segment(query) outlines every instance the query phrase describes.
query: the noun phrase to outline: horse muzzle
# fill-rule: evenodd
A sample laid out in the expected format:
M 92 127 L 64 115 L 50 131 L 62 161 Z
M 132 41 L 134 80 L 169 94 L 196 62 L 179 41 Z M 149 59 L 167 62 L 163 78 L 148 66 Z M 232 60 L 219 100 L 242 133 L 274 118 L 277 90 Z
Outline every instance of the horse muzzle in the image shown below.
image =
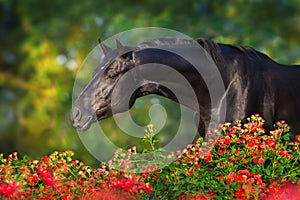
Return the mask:
M 74 127 L 79 131 L 85 131 L 89 129 L 92 123 L 93 123 L 98 120 L 97 119 L 95 114 L 91 114 L 86 112 L 82 112 L 77 106 L 73 107 L 70 115 L 70 119 L 72 123 L 73 127 Z

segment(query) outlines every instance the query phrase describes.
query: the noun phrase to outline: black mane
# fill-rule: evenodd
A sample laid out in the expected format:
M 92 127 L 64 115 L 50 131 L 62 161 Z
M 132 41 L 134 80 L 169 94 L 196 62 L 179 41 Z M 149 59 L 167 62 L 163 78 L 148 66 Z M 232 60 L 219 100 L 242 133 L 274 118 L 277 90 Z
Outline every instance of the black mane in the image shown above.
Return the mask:
M 166 46 L 171 47 L 173 46 L 178 48 L 182 46 L 186 47 L 190 45 L 195 44 L 195 41 L 203 47 L 210 55 L 217 65 L 218 64 L 222 64 L 224 61 L 224 55 L 226 58 L 226 56 L 222 50 L 222 46 L 232 48 L 245 55 L 246 58 L 252 59 L 256 59 L 260 60 L 262 56 L 267 57 L 267 56 L 262 53 L 257 51 L 251 47 L 246 46 L 242 46 L 227 44 L 217 43 L 212 40 L 203 38 L 199 38 L 195 40 L 188 39 L 174 38 L 158 38 L 160 39 L 155 39 L 146 41 L 139 44 L 135 47 L 128 47 L 134 50 L 143 50 L 141 49 L 160 47 Z M 118 55 L 117 51 L 113 51 L 114 55 L 110 57 L 114 57 Z M 95 71 L 99 71 L 98 67 Z
M 195 40 L 183 39 L 164 38 L 160 38 L 160 39 L 149 40 L 141 43 L 137 46 L 139 48 L 137 49 L 152 48 L 164 46 L 174 46 L 178 47 L 182 45 L 186 46 L 189 45 L 193 44 L 195 41 L 201 45 L 211 56 L 216 63 L 216 64 L 225 62 L 224 61 L 224 55 L 222 50 L 222 46 L 225 46 L 234 49 L 243 54 L 247 58 L 252 59 L 256 59 L 260 60 L 262 56 L 267 56 L 257 51 L 251 47 L 246 46 L 242 46 L 227 44 L 217 43 L 212 40 L 203 38 L 199 38 Z
M 223 63 L 224 61 L 224 54 L 222 51 L 222 46 L 228 47 L 238 51 L 238 52 L 243 54 L 246 57 L 244 58 L 252 59 L 256 59 L 261 60 L 261 56 L 267 56 L 257 51 L 251 47 L 246 46 L 242 46 L 227 44 L 217 43 L 211 40 L 203 38 L 198 38 L 197 41 L 211 56 L 216 63 Z

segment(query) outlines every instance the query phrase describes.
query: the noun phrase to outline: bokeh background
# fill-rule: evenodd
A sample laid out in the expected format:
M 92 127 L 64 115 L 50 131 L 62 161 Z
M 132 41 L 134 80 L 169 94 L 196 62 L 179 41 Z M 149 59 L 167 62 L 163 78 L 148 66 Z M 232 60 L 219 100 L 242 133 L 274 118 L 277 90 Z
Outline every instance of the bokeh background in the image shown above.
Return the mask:
M 287 64 L 295 64 L 300 63 L 300 5 L 298 0 L 197 0 L 179 1 L 169 0 L 161 1 L 157 0 L 137 1 L 98 0 L 72 1 L 0 0 L 0 131 L 0 152 L 6 154 L 17 151 L 22 155 L 27 155 L 34 159 L 55 151 L 73 150 L 77 158 L 91 165 L 96 165 L 97 161 L 86 151 L 80 140 L 76 131 L 71 125 L 69 117 L 72 101 L 72 89 L 76 74 L 81 64 L 90 51 L 97 45 L 97 40 L 100 36 L 104 40 L 120 32 L 139 27 L 146 27 L 150 26 L 168 28 L 184 33 L 194 38 L 202 37 L 212 39 L 218 42 L 251 46 L 267 54 L 279 62 Z M 167 110 L 170 117 L 163 131 L 168 135 L 178 127 L 176 121 L 180 116 L 177 105 L 163 98 L 152 96 L 144 98 L 137 102 L 131 112 L 138 123 L 142 125 L 149 123 L 148 110 L 153 103 L 160 102 Z M 138 141 L 125 136 L 120 137 L 118 129 L 110 118 L 100 123 L 108 133 L 110 138 L 118 143 L 129 146 L 133 145 Z

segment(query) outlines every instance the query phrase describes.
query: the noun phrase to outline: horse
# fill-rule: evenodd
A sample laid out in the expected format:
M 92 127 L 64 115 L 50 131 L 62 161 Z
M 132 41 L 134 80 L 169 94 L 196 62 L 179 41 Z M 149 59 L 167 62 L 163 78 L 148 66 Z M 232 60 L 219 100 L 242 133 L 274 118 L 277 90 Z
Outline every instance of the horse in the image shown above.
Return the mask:
M 179 71 L 189 82 L 195 93 L 197 98 L 197 102 L 186 103 L 186 106 L 195 110 L 195 103 L 199 105 L 200 112 L 196 120 L 200 136 L 204 138 L 208 130 L 212 112 L 218 108 L 212 106 L 207 83 L 200 74 L 196 72 L 194 67 L 183 58 L 176 54 L 163 49 L 160 47 L 172 47 L 172 46 L 189 48 L 191 43 L 195 42 L 202 47 L 207 54 L 210 55 L 222 78 L 225 90 L 221 97 L 226 99 L 226 111 L 224 121 L 229 122 L 233 122 L 237 119 L 244 121 L 252 114 L 258 114 L 263 117 L 266 121 L 264 128 L 268 131 L 272 129 L 274 123 L 280 120 L 286 120 L 291 127 L 291 135 L 294 136 L 300 132 L 300 91 L 300 67 L 296 65 L 284 65 L 276 62 L 266 55 L 250 47 L 240 46 L 218 43 L 208 39 L 200 38 L 195 40 L 166 38 L 160 38 L 143 42 L 135 46 L 126 46 L 116 39 L 117 49 L 112 49 L 100 41 L 98 41 L 105 57 L 93 73 L 92 79 L 73 104 L 71 112 L 71 120 L 75 128 L 80 131 L 84 131 L 90 128 L 91 124 L 103 119 L 110 117 L 115 113 L 127 111 L 132 107 L 136 99 L 143 96 L 151 94 L 160 95 L 180 103 L 172 91 L 165 87 L 159 82 L 145 80 L 144 84 L 135 90 L 127 102 L 121 101 L 126 93 L 126 87 L 121 90 L 115 92 L 114 98 L 118 99 L 114 105 L 112 105 L 112 93 L 119 80 L 126 74 L 142 64 L 155 63 L 166 65 Z M 112 106 L 116 107 L 113 113 Z M 181 87 L 178 83 L 176 87 Z M 175 85 L 176 80 L 173 80 Z

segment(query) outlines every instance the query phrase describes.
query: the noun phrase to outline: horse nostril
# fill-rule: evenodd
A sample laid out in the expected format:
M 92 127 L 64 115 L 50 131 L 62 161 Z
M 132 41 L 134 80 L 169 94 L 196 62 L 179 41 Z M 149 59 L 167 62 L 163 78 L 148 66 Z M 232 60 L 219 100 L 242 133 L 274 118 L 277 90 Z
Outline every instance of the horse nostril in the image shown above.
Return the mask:
M 73 114 L 73 118 L 75 121 L 79 121 L 80 120 L 82 116 L 81 112 L 78 108 L 74 108 Z

